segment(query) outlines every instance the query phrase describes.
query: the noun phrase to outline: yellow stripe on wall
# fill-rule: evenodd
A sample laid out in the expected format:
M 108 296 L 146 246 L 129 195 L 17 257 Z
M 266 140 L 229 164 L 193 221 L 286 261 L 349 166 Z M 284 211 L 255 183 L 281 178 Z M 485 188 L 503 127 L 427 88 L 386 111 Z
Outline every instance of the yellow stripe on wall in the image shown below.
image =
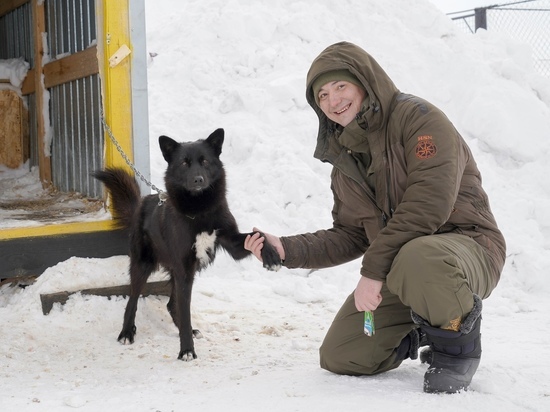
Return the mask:
M 88 233 L 100 231 L 115 230 L 114 220 L 105 220 L 103 221 L 99 221 L 79 222 L 30 227 L 4 229 L 0 230 L 0 241 L 21 238 L 34 237 L 55 236 L 82 233 Z

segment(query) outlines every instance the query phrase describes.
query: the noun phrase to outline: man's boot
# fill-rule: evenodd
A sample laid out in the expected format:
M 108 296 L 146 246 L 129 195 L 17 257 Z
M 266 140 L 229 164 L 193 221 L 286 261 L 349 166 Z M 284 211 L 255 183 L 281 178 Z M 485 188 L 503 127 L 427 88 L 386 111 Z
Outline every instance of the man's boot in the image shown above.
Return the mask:
M 422 332 L 424 332 L 431 350 L 431 358 L 425 349 L 421 355 L 421 360 L 425 359 L 430 365 L 424 377 L 424 391 L 430 393 L 455 393 L 468 388 L 480 362 L 481 354 L 481 336 L 480 332 L 482 301 L 478 296 L 474 294 L 474 306 L 471 312 L 462 322 L 458 331 L 447 330 L 433 327 L 423 318 L 412 311 L 413 321 L 419 325 Z
M 409 359 L 414 360 L 418 358 L 418 352 L 419 348 L 428 345 L 425 335 L 419 327 L 410 331 L 402 340 L 400 344 L 396 350 L 396 359 L 401 361 L 402 360 Z

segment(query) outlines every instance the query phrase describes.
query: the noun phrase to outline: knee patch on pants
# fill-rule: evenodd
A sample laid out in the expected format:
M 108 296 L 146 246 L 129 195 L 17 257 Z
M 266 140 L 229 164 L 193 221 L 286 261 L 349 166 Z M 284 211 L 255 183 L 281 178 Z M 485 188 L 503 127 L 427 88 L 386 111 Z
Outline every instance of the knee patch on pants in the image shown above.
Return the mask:
M 461 319 L 470 312 L 473 306 L 473 294 L 477 292 L 472 286 L 485 285 L 490 281 L 484 257 L 475 241 L 465 236 L 457 234 L 446 234 L 442 235 L 424 236 L 413 240 L 403 246 L 394 261 L 387 279 L 387 283 L 389 290 L 399 296 L 402 302 L 423 317 L 429 320 L 431 324 L 437 327 L 452 327 L 452 320 Z

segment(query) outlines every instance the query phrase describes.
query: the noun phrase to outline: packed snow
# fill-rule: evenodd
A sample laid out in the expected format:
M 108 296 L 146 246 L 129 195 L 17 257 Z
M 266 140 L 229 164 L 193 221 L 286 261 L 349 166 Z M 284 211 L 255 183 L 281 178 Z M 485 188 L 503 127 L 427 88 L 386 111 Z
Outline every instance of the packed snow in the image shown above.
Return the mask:
M 266 272 L 255 258 L 235 263 L 224 253 L 195 280 L 192 309 L 194 326 L 205 336 L 195 342 L 198 359 L 191 362 L 178 361 L 179 335 L 166 310 L 167 297 L 147 297 L 138 302 L 136 343 L 126 346 L 117 343 L 126 300 L 76 294 L 45 316 L 41 312 L 40 294 L 128 283 L 126 256 L 99 259 L 72 258 L 46 270 L 34 285 L 23 288 L 4 285 L 0 290 L 0 410 L 5 411 L 99 411 L 329 411 L 358 410 L 441 411 L 485 410 L 550 411 L 550 346 L 548 336 L 550 244 L 550 168 L 550 80 L 534 73 L 529 48 L 501 35 L 483 31 L 473 35 L 463 34 L 447 17 L 427 0 L 369 0 L 300 2 L 289 0 L 267 2 L 238 0 L 146 1 L 152 182 L 161 187 L 165 166 L 156 138 L 163 133 L 183 142 L 203 138 L 220 126 L 227 132 L 222 157 L 227 170 L 229 204 L 243 232 L 256 226 L 269 233 L 286 235 L 330 227 L 332 198 L 329 186 L 330 167 L 312 158 L 317 132 L 316 116 L 305 100 L 305 77 L 311 61 L 327 46 L 343 39 L 361 45 L 379 61 L 402 91 L 422 96 L 443 109 L 468 142 L 482 172 L 492 209 L 508 241 L 507 261 L 500 285 L 483 305 L 483 359 L 469 391 L 455 395 L 423 394 L 422 383 L 426 366 L 408 359 L 398 369 L 373 377 L 337 376 L 318 367 L 318 348 L 336 312 L 358 281 L 360 260 L 334 268 L 314 271 L 281 269 L 278 273 Z M 165 279 L 164 273 L 156 273 L 155 280 Z M 3 169 L 3 175 L 22 173 Z

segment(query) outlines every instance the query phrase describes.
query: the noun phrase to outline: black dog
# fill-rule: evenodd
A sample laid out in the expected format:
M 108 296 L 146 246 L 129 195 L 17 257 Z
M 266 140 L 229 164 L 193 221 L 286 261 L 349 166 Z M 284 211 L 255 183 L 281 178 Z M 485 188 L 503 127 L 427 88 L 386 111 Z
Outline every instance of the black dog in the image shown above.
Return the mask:
M 221 246 L 236 260 L 249 256 L 250 252 L 244 249 L 245 233 L 239 233 L 236 221 L 229 209 L 226 197 L 226 187 L 225 172 L 220 157 L 224 136 L 224 129 L 217 129 L 207 139 L 186 143 L 179 143 L 166 136 L 160 136 L 159 142 L 162 153 L 168 165 L 165 175 L 165 184 L 168 197 L 164 202 L 156 195 L 141 197 L 137 181 L 123 169 L 109 169 L 92 174 L 105 184 L 111 196 L 113 216 L 121 227 L 130 228 L 130 265 L 131 293 L 125 310 L 123 327 L 118 339 L 122 343 L 133 343 L 136 331 L 135 320 L 138 299 L 149 275 L 161 265 L 171 274 L 172 291 L 167 308 L 179 330 L 180 348 L 178 358 L 188 361 L 196 358 L 193 339 L 199 332 L 192 329 L 190 311 L 192 286 L 196 272 L 204 268 L 214 260 L 216 250 Z M 270 270 L 279 270 L 281 263 L 280 256 L 273 246 L 266 242 L 262 250 L 263 266 Z

